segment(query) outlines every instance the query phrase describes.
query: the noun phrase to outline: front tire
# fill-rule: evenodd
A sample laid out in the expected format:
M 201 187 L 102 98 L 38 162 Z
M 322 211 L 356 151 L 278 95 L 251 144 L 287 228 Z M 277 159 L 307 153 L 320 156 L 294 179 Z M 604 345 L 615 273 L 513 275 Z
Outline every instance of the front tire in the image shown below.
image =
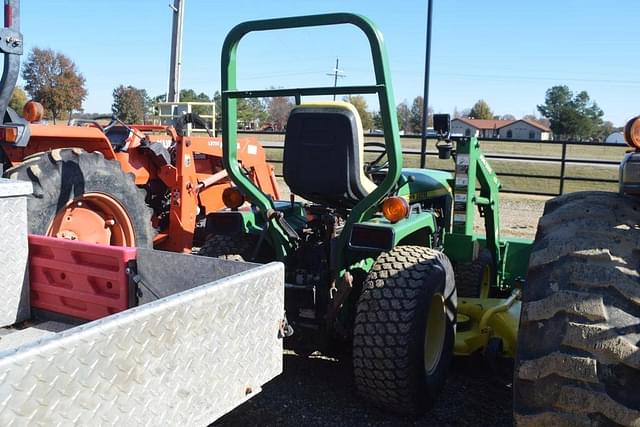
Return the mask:
M 547 202 L 532 250 L 526 285 L 523 290 L 522 307 L 514 376 L 514 420 L 518 426 L 640 425 L 640 347 L 640 258 L 638 254 L 640 238 L 640 203 L 638 199 L 602 192 L 582 192 L 559 197 Z
M 4 173 L 7 178 L 32 182 L 33 194 L 27 198 L 28 220 L 29 233 L 121 246 L 152 247 L 154 234 L 151 224 L 152 211 L 145 203 L 145 192 L 137 187 L 131 178 L 122 171 L 118 162 L 105 159 L 101 153 L 97 152 L 90 153 L 78 148 L 54 150 L 29 156 L 21 164 L 9 169 Z
M 400 246 L 380 255 L 364 283 L 364 289 L 359 299 L 353 337 L 353 361 L 355 381 L 358 391 L 372 402 L 394 412 L 411 415 L 421 414 L 431 407 L 444 383 L 453 352 L 457 298 L 453 270 L 447 257 L 440 252 L 419 246 Z
M 252 236 L 241 234 L 234 234 L 230 235 L 222 234 L 214 234 L 209 236 L 198 252 L 198 255 L 234 261 L 250 261 L 254 252 L 257 241 Z

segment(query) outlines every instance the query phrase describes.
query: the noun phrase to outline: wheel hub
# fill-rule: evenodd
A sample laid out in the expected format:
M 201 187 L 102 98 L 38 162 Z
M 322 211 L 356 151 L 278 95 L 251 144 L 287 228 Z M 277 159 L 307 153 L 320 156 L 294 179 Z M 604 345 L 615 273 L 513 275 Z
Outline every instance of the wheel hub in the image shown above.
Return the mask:
M 135 246 L 135 237 L 132 224 L 124 208 L 111 196 L 101 193 L 87 193 L 70 201 L 57 213 L 49 227 L 47 235 L 62 238 L 118 246 Z
M 444 346 L 446 333 L 446 327 L 447 319 L 444 295 L 437 293 L 432 296 L 428 309 L 427 321 L 425 329 L 424 352 L 424 366 L 426 374 L 429 375 L 433 373 L 437 367 L 441 358 Z

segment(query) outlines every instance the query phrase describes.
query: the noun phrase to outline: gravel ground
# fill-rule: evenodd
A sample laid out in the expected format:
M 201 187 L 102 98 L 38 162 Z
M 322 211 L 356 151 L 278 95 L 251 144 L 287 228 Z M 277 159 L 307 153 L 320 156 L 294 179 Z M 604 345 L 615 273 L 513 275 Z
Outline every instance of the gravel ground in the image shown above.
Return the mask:
M 501 232 L 503 236 L 511 236 L 534 239 L 538 221 L 542 214 L 547 197 L 526 195 L 506 194 L 500 194 L 500 210 Z M 477 214 L 475 222 L 477 232 L 483 231 L 482 224 L 482 220 Z
M 356 393 L 351 374 L 350 359 L 338 360 L 320 356 L 302 357 L 285 350 L 284 363 L 284 373 L 266 385 L 261 393 L 216 422 L 214 426 L 274 425 L 283 426 L 330 426 L 334 425 L 369 426 L 512 426 L 511 408 L 512 404 L 511 369 L 509 360 L 502 362 L 498 368 L 490 368 L 483 358 L 455 358 L 446 385 L 438 401 L 425 417 L 417 419 L 407 419 L 383 412 L 359 397 Z M 538 219 L 542 212 L 546 198 L 514 195 L 501 195 L 501 222 L 503 235 L 530 238 L 534 237 Z
M 445 387 L 437 403 L 427 415 L 418 419 L 403 418 L 384 412 L 369 404 L 357 395 L 352 380 L 349 360 L 339 361 L 319 356 L 301 357 L 285 351 L 284 373 L 266 385 L 261 393 L 216 422 L 213 426 L 240 426 L 249 425 L 272 426 L 373 426 L 512 426 L 510 370 L 506 363 L 500 370 L 505 372 L 494 374 L 481 358 L 472 360 L 460 358 L 455 360 Z

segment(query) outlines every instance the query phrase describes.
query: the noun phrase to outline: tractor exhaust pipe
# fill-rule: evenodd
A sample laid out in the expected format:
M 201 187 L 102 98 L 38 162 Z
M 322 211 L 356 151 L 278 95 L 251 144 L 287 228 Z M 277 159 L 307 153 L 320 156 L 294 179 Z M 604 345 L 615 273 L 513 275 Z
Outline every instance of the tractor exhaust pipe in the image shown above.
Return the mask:
M 20 68 L 20 57 L 23 52 L 23 40 L 22 35 L 19 31 L 20 27 L 20 0 L 4 0 L 4 26 L 0 31 L 0 50 L 4 55 L 4 65 L 0 82 L 0 113 L 3 119 L 3 124 L 6 120 L 6 113 L 12 94 L 17 82 Z

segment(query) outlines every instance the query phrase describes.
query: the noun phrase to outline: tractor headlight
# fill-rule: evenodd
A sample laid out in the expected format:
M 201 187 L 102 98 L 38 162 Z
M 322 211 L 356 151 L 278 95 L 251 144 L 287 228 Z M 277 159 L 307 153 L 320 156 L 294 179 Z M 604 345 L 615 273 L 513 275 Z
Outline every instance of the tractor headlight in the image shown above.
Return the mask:
M 625 126 L 624 133 L 625 139 L 628 145 L 637 151 L 627 153 L 621 163 L 620 168 L 620 175 L 619 182 L 621 194 L 631 194 L 640 195 L 640 116 L 636 116 L 627 122 Z
M 44 113 L 44 107 L 39 103 L 32 100 L 24 104 L 23 113 L 23 118 L 29 122 L 32 123 L 36 122 L 41 121 Z
M 222 198 L 223 202 L 228 208 L 232 209 L 236 209 L 243 205 L 245 201 L 244 195 L 241 192 L 237 187 L 228 187 L 223 191 Z
M 636 116 L 627 122 L 625 126 L 624 133 L 625 139 L 628 145 L 636 149 L 640 149 L 640 116 Z
M 410 208 L 408 203 L 406 199 L 402 197 L 393 196 L 385 199 L 382 205 L 382 210 L 384 217 L 388 220 L 393 223 L 400 221 L 400 220 L 409 216 Z

